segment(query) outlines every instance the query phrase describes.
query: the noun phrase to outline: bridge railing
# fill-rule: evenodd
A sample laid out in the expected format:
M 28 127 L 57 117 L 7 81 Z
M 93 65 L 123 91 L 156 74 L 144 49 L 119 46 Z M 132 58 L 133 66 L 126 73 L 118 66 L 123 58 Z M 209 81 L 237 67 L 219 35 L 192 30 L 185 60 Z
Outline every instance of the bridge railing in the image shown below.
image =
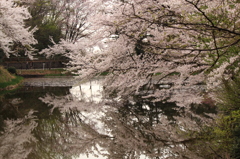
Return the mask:
M 13 62 L 30 61 L 34 62 L 35 61 L 64 61 L 68 60 L 64 57 L 54 57 L 52 58 L 40 57 L 32 59 L 31 59 L 27 57 L 12 57 L 10 58 L 6 58 L 2 61 L 4 62 L 8 62 L 12 61 L 10 62 L 14 61 Z
M 56 57 L 48 59 L 44 57 L 42 57 L 36 58 L 32 60 L 26 57 L 11 57 L 13 58 L 4 59 L 2 63 L 6 68 L 13 67 L 14 67 L 17 69 L 38 69 L 42 68 L 45 69 L 57 68 L 61 68 L 65 67 L 65 65 L 68 61 L 69 60 L 63 57 Z

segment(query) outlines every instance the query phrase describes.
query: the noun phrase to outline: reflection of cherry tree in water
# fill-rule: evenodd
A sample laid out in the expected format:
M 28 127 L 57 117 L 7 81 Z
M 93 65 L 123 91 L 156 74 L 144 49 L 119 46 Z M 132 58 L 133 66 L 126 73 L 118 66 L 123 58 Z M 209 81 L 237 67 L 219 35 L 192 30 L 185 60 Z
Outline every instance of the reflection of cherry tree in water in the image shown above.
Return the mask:
M 195 119 L 199 122 L 192 120 L 191 116 L 187 116 L 189 112 L 186 112 L 181 108 L 177 106 L 173 103 L 163 103 L 159 102 L 153 103 L 147 100 L 139 101 L 139 98 L 136 103 L 127 102 L 122 105 L 116 104 L 117 108 L 117 111 L 110 111 L 106 113 L 107 119 L 103 119 L 103 121 L 110 130 L 111 128 L 111 134 L 114 136 L 113 143 L 116 146 L 110 146 L 110 152 L 113 152 L 112 155 L 116 155 L 133 158 L 137 158 L 142 155 L 148 156 L 150 158 L 158 157 L 183 158 L 184 156 L 188 158 L 202 158 L 195 153 L 196 152 L 190 150 L 188 147 L 192 143 L 192 139 L 184 135 L 186 131 L 201 129 L 199 123 L 205 123 L 207 120 L 203 118 L 196 117 Z M 117 158 L 116 156 L 112 158 Z M 118 150 L 122 150 L 122 152 Z M 117 157 L 122 158 L 124 157 Z
M 32 133 L 32 130 L 36 128 L 37 124 L 36 120 L 36 116 L 33 115 L 34 111 L 30 111 L 26 116 L 25 114 L 25 118 L 21 119 L 12 120 L 10 119 L 4 121 L 4 131 L 1 131 L 0 138 L 0 158 L 9 159 L 18 159 L 22 158 L 23 159 L 28 157 L 32 150 L 32 143 L 38 142 Z
M 177 106 L 173 103 L 149 102 L 150 101 L 137 98 L 132 101 L 121 101 L 113 102 L 107 101 L 109 106 L 107 106 L 103 103 L 86 102 L 82 101 L 81 102 L 73 100 L 68 96 L 64 97 L 57 97 L 48 95 L 41 100 L 55 107 L 60 109 L 63 115 L 59 116 L 51 122 L 45 121 L 37 130 L 39 135 L 41 148 L 40 152 L 48 151 L 50 150 L 57 154 L 62 154 L 65 158 L 80 154 L 95 154 L 102 153 L 108 158 L 138 158 L 143 155 L 152 158 L 160 157 L 183 158 L 184 156 L 190 158 L 201 158 L 201 156 L 195 152 L 198 148 L 191 150 L 190 146 L 195 139 L 187 136 L 186 133 L 191 130 L 193 131 L 201 129 L 201 124 L 207 124 L 212 119 L 206 118 L 201 115 L 194 114 L 188 110 Z M 104 148 L 104 152 L 100 151 Z
M 38 127 L 43 119 L 49 122 L 52 116 L 49 117 L 49 110 L 51 109 L 39 100 L 36 99 L 40 96 L 45 95 L 46 91 L 53 94 L 58 95 L 66 94 L 66 91 L 68 91 L 68 88 L 50 88 L 46 87 L 42 88 L 36 87 L 28 87 L 26 88 L 24 87 L 20 89 L 8 94 L 1 96 L 0 103 L 0 119 L 1 123 L 0 134 L 0 158 L 7 159 L 15 159 L 36 158 L 30 155 L 36 150 L 39 140 L 38 136 L 33 133 Z M 60 113 L 56 114 L 54 115 L 60 115 Z
M 70 110 L 62 114 L 54 115 L 48 120 L 44 120 L 44 119 L 40 121 L 38 127 L 34 131 L 36 137 L 38 141 L 36 144 L 36 149 L 30 154 L 30 158 L 57 158 L 61 157 L 65 159 L 70 159 L 75 156 L 75 157 L 81 154 L 89 154 L 93 153 L 93 151 L 97 149 L 96 145 L 103 143 L 107 140 L 108 136 L 99 133 L 94 129 L 90 123 L 85 123 L 84 119 L 84 115 L 83 115 L 77 110 Z
M 130 97 L 127 99 L 117 98 L 109 100 L 110 98 L 101 100 L 96 98 L 103 98 L 104 96 L 93 94 L 99 91 L 90 92 L 84 92 L 86 96 L 89 93 L 95 98 L 88 97 L 96 101 L 86 98 L 78 98 L 78 96 L 70 94 L 59 94 L 59 90 L 57 90 L 58 94 L 50 93 L 41 98 L 38 104 L 34 104 L 39 106 L 39 112 L 35 112 L 40 116 L 31 117 L 31 115 L 25 119 L 21 120 L 21 122 L 15 121 L 8 122 L 9 131 L 6 129 L 9 133 L 2 136 L 1 144 L 6 144 L 0 149 L 5 156 L 8 154 L 19 156 L 24 154 L 26 158 L 34 158 L 38 159 L 45 158 L 71 158 L 80 154 L 101 155 L 110 158 L 137 158 L 141 156 L 148 156 L 149 158 L 166 157 L 174 158 L 175 156 L 179 158 L 186 156 L 189 158 L 201 158 L 197 151 L 200 151 L 201 147 L 192 145 L 197 139 L 185 135 L 192 131 L 198 132 L 201 128 L 201 124 L 207 124 L 212 120 L 205 114 L 195 114 L 190 110 L 197 111 L 192 104 L 192 109 L 178 106 L 174 103 L 153 102 L 140 96 Z M 18 153 L 19 155 L 13 153 L 7 152 L 3 152 L 5 147 L 11 146 L 15 143 L 21 142 L 23 144 L 16 144 L 21 147 L 14 146 Z M 92 87 L 86 86 L 89 90 L 94 88 L 98 88 L 102 91 L 101 87 L 92 82 Z M 27 136 L 29 139 L 14 138 L 14 140 L 10 139 L 13 136 Z M 40 103 L 44 102 L 51 107 L 45 110 Z M 88 91 L 83 86 L 82 91 Z M 28 103 L 33 103 L 29 99 Z M 210 155 L 214 151 L 209 151 Z M 18 131 L 22 133 L 17 135 Z M 206 150 L 203 151 L 207 154 Z

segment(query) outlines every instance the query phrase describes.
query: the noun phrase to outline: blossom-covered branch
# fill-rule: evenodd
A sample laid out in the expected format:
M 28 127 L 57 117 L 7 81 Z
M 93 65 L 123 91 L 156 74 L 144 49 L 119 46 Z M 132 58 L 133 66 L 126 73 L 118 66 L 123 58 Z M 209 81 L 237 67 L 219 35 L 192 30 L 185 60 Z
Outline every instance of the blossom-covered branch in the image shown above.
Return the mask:
M 37 29 L 35 28 L 31 30 L 29 29 L 31 28 L 26 28 L 25 25 L 25 20 L 26 20 L 32 17 L 31 16 L 28 11 L 26 7 L 22 6 L 20 6 L 12 0 L 1 0 L 0 3 L 0 48 L 3 50 L 7 57 L 9 57 L 11 53 L 12 54 L 17 54 L 19 53 L 13 51 L 12 48 L 14 43 L 18 43 L 22 45 L 25 49 L 25 54 L 29 56 L 31 56 L 33 49 L 30 45 L 35 44 L 37 43 L 33 36 L 33 32 Z
M 163 92 L 167 91 L 170 96 L 172 91 L 183 87 L 190 88 L 195 85 L 203 82 L 214 83 L 213 79 L 206 80 L 209 72 L 215 73 L 224 73 L 224 71 L 215 71 L 216 69 L 223 68 L 221 64 L 228 63 L 230 57 L 238 56 L 238 48 L 240 40 L 239 31 L 239 18 L 240 11 L 238 2 L 228 1 L 224 2 L 215 0 L 214 1 L 200 0 L 191 0 L 168 1 L 164 0 L 158 1 L 145 0 L 129 1 L 116 1 L 112 0 L 102 1 L 98 0 L 96 5 L 95 12 L 88 17 L 88 23 L 91 25 L 90 30 L 96 30 L 89 37 L 90 39 L 85 38 L 79 39 L 74 47 L 74 53 L 68 48 L 66 56 L 71 59 L 68 65 L 75 73 L 79 74 L 82 79 L 91 78 L 104 72 L 108 73 L 105 79 L 104 89 L 110 94 L 115 93 L 125 98 L 130 94 L 138 94 L 145 88 L 155 88 L 151 95 L 146 95 L 157 100 L 163 100 L 170 99 L 166 96 L 162 98 Z M 162 89 L 157 86 L 163 83 L 173 83 L 169 89 Z M 199 98 L 192 98 L 188 101 L 200 102 Z M 222 74 L 215 76 L 210 77 L 222 77 Z M 50 50 L 54 50 L 53 46 Z

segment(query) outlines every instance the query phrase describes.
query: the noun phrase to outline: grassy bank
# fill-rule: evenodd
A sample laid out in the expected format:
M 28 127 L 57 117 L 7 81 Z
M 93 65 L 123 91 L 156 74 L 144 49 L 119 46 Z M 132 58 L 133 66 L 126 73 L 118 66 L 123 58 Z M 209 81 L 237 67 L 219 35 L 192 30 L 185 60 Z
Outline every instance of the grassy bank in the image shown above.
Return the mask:
M 15 76 L 11 74 L 5 69 L 1 66 L 0 67 L 0 90 L 8 90 L 16 88 L 19 83 L 21 82 L 23 78 L 18 76 Z
M 11 86 L 12 84 L 12 86 L 15 85 L 19 84 L 23 79 L 23 77 L 17 76 L 15 78 L 8 82 L 0 82 L 0 90 L 2 88 L 6 88 Z
M 0 67 L 0 83 L 10 82 L 11 80 L 15 78 L 15 76 L 11 74 L 5 69 L 1 66 Z

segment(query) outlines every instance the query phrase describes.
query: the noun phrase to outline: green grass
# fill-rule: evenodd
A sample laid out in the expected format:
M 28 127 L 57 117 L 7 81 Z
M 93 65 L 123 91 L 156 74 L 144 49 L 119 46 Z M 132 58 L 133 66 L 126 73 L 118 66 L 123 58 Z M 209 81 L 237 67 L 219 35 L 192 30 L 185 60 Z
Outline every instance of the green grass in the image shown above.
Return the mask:
M 6 87 L 11 85 L 15 85 L 19 83 L 23 80 L 23 77 L 17 76 L 16 77 L 11 80 L 12 81 L 4 82 L 0 82 L 0 88 L 6 88 Z
M 15 76 L 11 74 L 5 69 L 1 66 L 0 67 L 0 83 L 10 82 L 11 80 L 15 78 Z
M 1 93 L 4 89 L 5 88 L 11 85 L 16 85 L 20 83 L 23 79 L 23 77 L 16 76 L 11 74 L 5 69 L 1 66 L 0 67 L 0 85 Z

